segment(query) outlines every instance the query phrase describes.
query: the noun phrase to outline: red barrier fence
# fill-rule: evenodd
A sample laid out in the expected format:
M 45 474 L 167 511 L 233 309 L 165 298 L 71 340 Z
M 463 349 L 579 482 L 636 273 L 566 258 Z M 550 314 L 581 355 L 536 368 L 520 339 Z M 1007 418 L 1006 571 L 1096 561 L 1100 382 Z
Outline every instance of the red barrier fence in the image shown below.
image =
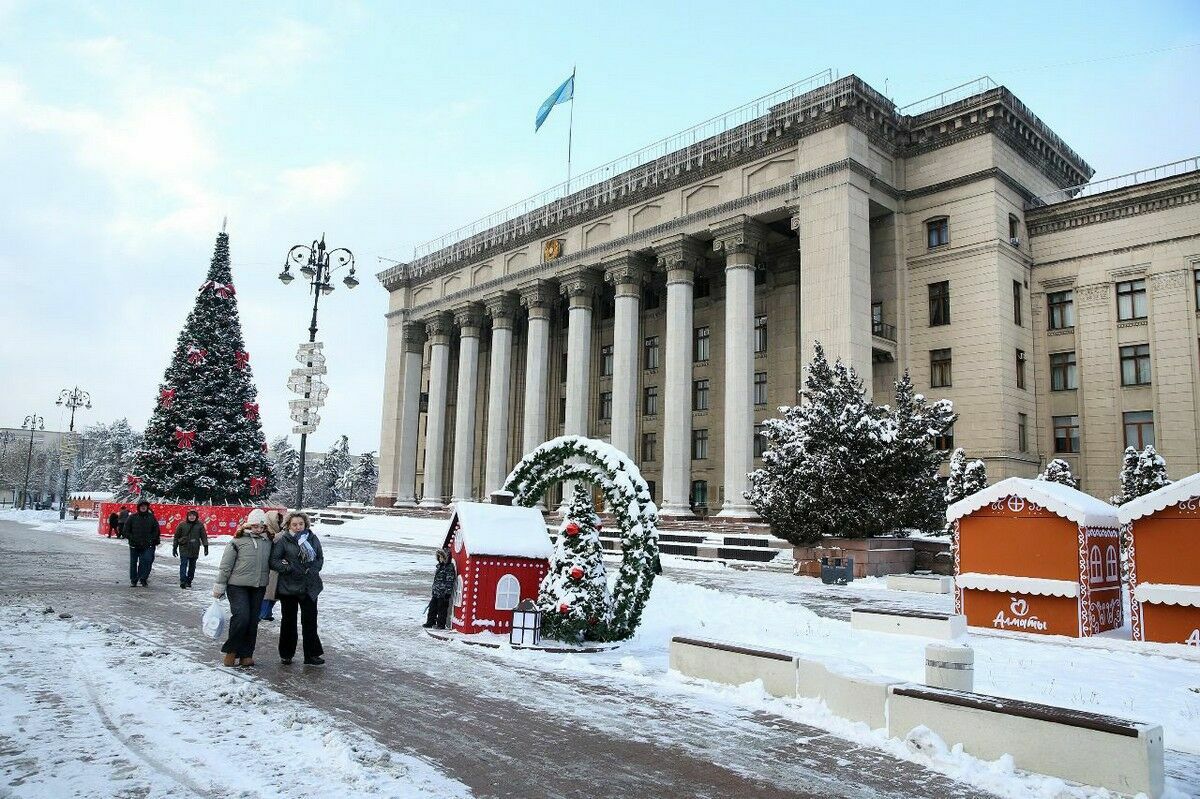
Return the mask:
M 198 505 L 150 503 L 151 511 L 159 521 L 162 537 L 172 537 L 175 529 L 185 518 L 188 511 L 195 510 L 205 527 L 207 536 L 211 539 L 220 536 L 232 536 L 239 524 L 253 508 L 248 506 Z M 108 535 L 108 520 L 111 513 L 119 513 L 122 508 L 127 508 L 131 514 L 136 512 L 136 501 L 134 502 L 105 502 L 100 504 L 99 519 L 97 531 L 100 535 Z M 278 510 L 286 514 L 286 508 L 263 506 L 263 511 Z

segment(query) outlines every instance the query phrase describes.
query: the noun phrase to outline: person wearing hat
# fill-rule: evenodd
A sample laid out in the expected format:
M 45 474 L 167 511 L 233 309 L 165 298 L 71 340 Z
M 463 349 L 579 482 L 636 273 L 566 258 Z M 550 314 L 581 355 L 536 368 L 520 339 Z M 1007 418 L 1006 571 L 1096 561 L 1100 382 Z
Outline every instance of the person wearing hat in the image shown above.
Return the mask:
M 161 539 L 159 522 L 151 511 L 149 501 L 141 500 L 137 504 L 135 513 L 130 514 L 125 524 L 125 534 L 130 550 L 130 569 L 129 574 L 131 587 L 147 586 L 155 554 L 155 548 L 160 545 Z
M 179 557 L 179 567 L 180 589 L 186 589 L 191 587 L 201 546 L 203 546 L 205 556 L 208 555 L 209 546 L 204 525 L 199 521 L 197 509 L 189 509 L 183 522 L 178 525 L 174 533 L 172 548 L 172 555 Z
M 227 640 L 222 647 L 224 666 L 254 666 L 253 657 L 257 635 L 259 609 L 267 586 L 271 552 L 271 544 L 266 535 L 267 517 L 263 510 L 254 508 L 239 526 L 233 538 L 225 548 L 212 594 L 217 600 L 227 595 L 231 613 Z

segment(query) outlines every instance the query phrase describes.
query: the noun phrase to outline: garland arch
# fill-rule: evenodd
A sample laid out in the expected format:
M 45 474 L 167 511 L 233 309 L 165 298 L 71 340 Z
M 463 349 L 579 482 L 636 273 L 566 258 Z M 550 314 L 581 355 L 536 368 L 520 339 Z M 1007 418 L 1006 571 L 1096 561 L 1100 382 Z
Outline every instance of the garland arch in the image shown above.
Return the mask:
M 525 455 L 505 480 L 504 490 L 512 493 L 516 504 L 532 508 L 541 499 L 552 484 L 568 481 L 582 481 L 596 486 L 601 490 L 620 527 L 622 540 L 622 559 L 612 596 L 612 605 L 607 624 L 610 640 L 625 640 L 632 636 L 638 625 L 654 579 L 654 566 L 658 553 L 657 508 L 651 498 L 648 486 L 634 463 L 621 451 L 602 441 L 581 436 L 561 436 L 544 443 Z

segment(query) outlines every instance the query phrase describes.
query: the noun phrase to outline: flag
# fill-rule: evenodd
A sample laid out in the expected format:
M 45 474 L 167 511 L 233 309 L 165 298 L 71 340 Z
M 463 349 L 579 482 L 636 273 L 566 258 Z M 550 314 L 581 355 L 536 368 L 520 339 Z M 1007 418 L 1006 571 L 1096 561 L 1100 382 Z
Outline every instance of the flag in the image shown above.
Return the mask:
M 574 82 L 575 77 L 574 73 L 565 81 L 542 103 L 537 112 L 535 120 L 535 132 L 541 127 L 555 105 L 573 100 Z

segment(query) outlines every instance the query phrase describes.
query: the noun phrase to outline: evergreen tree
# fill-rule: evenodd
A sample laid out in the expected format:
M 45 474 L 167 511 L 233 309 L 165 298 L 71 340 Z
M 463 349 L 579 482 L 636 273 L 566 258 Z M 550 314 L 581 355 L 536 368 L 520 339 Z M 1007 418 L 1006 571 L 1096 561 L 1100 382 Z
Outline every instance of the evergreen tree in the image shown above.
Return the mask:
M 986 469 L 986 464 L 981 460 L 977 459 L 969 463 L 966 468 L 963 483 L 964 497 L 969 496 L 982 490 L 988 486 L 988 479 Z
M 299 453 L 291 446 L 286 437 L 280 436 L 271 444 L 271 452 L 274 458 L 272 465 L 272 472 L 274 476 L 276 488 L 271 500 L 284 504 L 289 507 L 295 507 L 298 484 L 299 462 Z
M 345 498 L 338 486 L 342 477 L 351 466 L 351 460 L 348 448 L 348 437 L 343 435 L 336 440 L 329 450 L 316 465 L 310 479 L 306 479 L 306 503 L 311 507 L 327 507 Z
M 938 478 L 943 455 L 936 448 L 936 440 L 957 420 L 949 400 L 942 400 L 929 403 L 924 396 L 915 392 L 909 375 L 907 371 L 894 383 L 894 400 L 888 420 L 891 425 L 882 441 L 889 461 L 879 485 L 882 491 L 879 512 L 890 530 L 899 534 L 909 530 L 933 532 L 944 528 L 945 499 Z
M 378 472 L 374 450 L 362 454 L 353 465 L 348 468 L 339 480 L 337 486 L 340 495 L 345 499 L 369 504 L 373 499 L 378 483 Z
M 159 391 L 157 405 L 147 426 L 142 447 L 137 456 L 134 472 L 142 481 L 142 491 L 152 496 L 188 501 L 223 503 L 255 500 L 254 486 L 263 499 L 274 489 L 248 356 L 245 350 L 231 273 L 228 235 L 223 232 L 218 235 L 210 269 L 183 328 Z
M 573 643 L 585 640 L 605 640 L 611 605 L 599 534 L 601 521 L 595 511 L 589 490 L 577 483 L 569 506 L 566 511 L 550 561 L 550 568 L 540 586 L 537 604 L 543 615 L 543 634 L 552 639 Z
M 1077 488 L 1077 482 L 1071 472 L 1069 464 L 1065 461 L 1061 459 L 1053 459 L 1047 465 L 1044 471 L 1035 479 L 1051 482 L 1059 483 L 1073 488 Z
M 946 482 L 944 499 L 947 506 L 988 487 L 986 466 L 982 460 L 967 461 L 964 448 L 956 448 L 950 459 L 948 475 Z
M 1121 494 L 1111 498 L 1112 504 L 1121 505 L 1152 492 L 1170 483 L 1164 459 L 1157 453 L 1152 445 L 1148 445 L 1140 452 L 1132 447 L 1125 448 L 1123 458 L 1123 465 L 1120 474 Z
M 82 431 L 79 467 L 73 471 L 74 490 L 87 491 L 121 491 L 125 485 L 125 477 L 133 472 L 136 454 L 141 445 L 142 435 L 131 428 L 127 419 L 123 418 L 108 424 L 100 423 L 89 426 Z

